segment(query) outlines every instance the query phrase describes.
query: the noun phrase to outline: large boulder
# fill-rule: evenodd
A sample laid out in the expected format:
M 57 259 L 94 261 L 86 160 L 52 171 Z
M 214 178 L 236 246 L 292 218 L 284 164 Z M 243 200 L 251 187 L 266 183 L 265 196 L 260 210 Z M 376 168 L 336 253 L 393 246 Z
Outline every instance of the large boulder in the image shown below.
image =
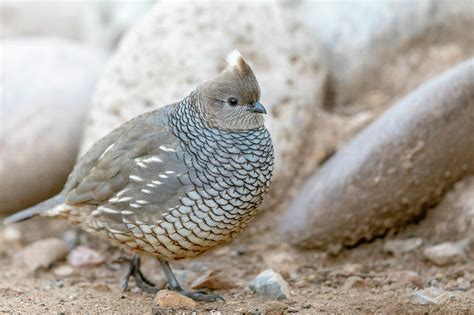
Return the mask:
M 1 122 L 0 137 L 0 213 L 7 213 L 34 204 L 55 194 L 60 190 L 74 164 L 78 150 L 81 132 L 97 78 L 101 72 L 107 56 L 102 50 L 81 45 L 68 41 L 48 39 L 18 39 L 1 41 L 2 55 L 0 74 Z
M 292 2 L 288 5 L 312 34 L 314 39 L 320 42 L 325 48 L 324 56 L 330 71 L 328 86 L 328 98 L 325 104 L 326 108 L 340 112 L 353 112 L 360 108 L 386 106 L 396 98 L 409 92 L 417 85 L 426 81 L 472 55 L 474 48 L 474 7 L 471 0 L 446 1 L 442 0 L 420 0 L 411 2 L 389 1 L 376 1 L 333 3 L 304 0 Z
M 407 223 L 418 218 L 430 207 L 438 203 L 444 194 L 459 179 L 468 174 L 474 174 L 474 59 L 470 59 L 418 88 L 391 108 L 344 147 L 307 181 L 302 190 L 289 207 L 281 222 L 280 229 L 286 239 L 296 245 L 311 248 L 339 249 L 343 246 L 353 246 L 364 240 L 371 240 L 391 230 L 396 230 Z
M 204 2 L 159 2 L 154 8 L 123 40 L 100 82 L 95 96 L 82 147 L 82 153 L 104 135 L 122 123 L 139 114 L 181 100 L 199 84 L 220 72 L 225 67 L 225 55 L 237 47 L 252 67 L 259 81 L 262 92 L 261 100 L 268 108 L 266 122 L 274 142 L 276 153 L 276 168 L 271 192 L 275 198 L 266 198 L 275 202 L 289 189 L 304 157 L 300 154 L 309 135 L 307 131 L 314 122 L 315 110 L 320 104 L 326 71 L 319 61 L 318 49 L 302 26 L 299 18 L 287 13 L 286 6 L 257 2 L 228 2 L 224 3 Z M 307 148 L 310 156 L 312 151 Z
M 3 1 L 0 7 L 0 38 L 25 37 L 48 37 L 52 36 L 81 41 L 91 45 L 106 48 L 113 48 L 123 34 L 152 4 L 153 0 L 143 0 L 134 2 L 92 1 Z

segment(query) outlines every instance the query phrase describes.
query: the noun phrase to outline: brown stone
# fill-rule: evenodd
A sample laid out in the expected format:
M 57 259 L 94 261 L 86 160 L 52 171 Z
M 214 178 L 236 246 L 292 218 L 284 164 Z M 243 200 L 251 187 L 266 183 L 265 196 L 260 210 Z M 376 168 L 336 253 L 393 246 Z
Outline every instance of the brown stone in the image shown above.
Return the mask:
M 390 283 L 394 283 L 401 284 L 407 286 L 414 286 L 418 288 L 423 288 L 423 280 L 420 275 L 416 272 L 412 271 L 392 271 L 394 272 L 390 272 L 387 276 L 387 281 Z
M 197 307 L 198 303 L 191 299 L 176 292 L 168 290 L 161 290 L 154 296 L 154 304 L 159 307 L 166 308 L 178 308 L 193 309 Z

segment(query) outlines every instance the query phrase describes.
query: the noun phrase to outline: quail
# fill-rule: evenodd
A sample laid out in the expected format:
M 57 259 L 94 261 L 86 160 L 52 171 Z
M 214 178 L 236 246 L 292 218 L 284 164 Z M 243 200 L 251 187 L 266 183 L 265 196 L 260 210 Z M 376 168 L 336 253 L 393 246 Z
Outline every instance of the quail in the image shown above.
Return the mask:
M 217 295 L 187 291 L 181 287 L 170 269 L 169 261 L 195 257 L 214 247 L 229 241 L 250 222 L 269 187 L 273 169 L 274 158 L 273 147 L 269 132 L 264 125 L 265 108 L 260 102 L 260 88 L 252 69 L 236 50 L 226 57 L 227 66 L 219 75 L 201 84 L 181 101 L 138 116 L 119 127 L 94 144 L 89 151 L 79 159 L 60 194 L 44 202 L 4 219 L 6 224 L 21 221 L 36 215 L 65 217 L 85 230 L 108 239 L 112 243 L 135 253 L 123 284 L 126 289 L 129 277 L 134 276 L 138 287 L 147 292 L 158 291 L 140 272 L 140 254 L 147 254 L 158 258 L 170 288 L 196 300 L 211 301 L 222 299 Z

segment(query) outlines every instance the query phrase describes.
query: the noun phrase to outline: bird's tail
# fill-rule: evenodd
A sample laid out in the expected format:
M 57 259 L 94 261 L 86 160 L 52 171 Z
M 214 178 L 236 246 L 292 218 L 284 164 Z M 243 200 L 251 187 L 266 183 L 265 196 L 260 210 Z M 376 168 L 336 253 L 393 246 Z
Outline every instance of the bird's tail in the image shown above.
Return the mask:
M 52 209 L 59 205 L 63 203 L 65 197 L 61 194 L 59 194 L 38 204 L 18 212 L 7 217 L 3 220 L 3 224 L 5 225 L 26 220 Z

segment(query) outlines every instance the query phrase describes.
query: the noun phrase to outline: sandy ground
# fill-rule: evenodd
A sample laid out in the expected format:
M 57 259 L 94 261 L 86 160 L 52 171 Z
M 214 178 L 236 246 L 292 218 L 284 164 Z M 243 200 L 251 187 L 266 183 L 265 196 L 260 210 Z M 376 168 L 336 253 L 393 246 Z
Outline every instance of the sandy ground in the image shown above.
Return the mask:
M 461 232 L 471 233 L 473 227 L 463 232 L 456 224 L 464 210 L 459 202 L 474 186 L 472 178 L 459 183 L 438 207 L 429 211 L 425 219 L 409 226 L 397 234 L 349 249 L 335 256 L 316 251 L 305 251 L 292 248 L 279 238 L 275 231 L 280 215 L 277 211 L 262 213 L 244 233 L 231 243 L 195 260 L 175 262 L 174 269 L 192 269 L 199 275 L 206 269 L 223 271 L 237 284 L 237 288 L 215 291 L 225 297 L 226 302 L 200 303 L 196 311 L 211 313 L 271 314 L 292 313 L 308 314 L 323 313 L 350 313 L 354 314 L 377 313 L 397 314 L 408 313 L 420 314 L 439 313 L 474 314 L 474 247 L 468 253 L 465 261 L 438 268 L 423 258 L 422 249 L 426 246 L 465 237 Z M 130 292 L 122 292 L 120 285 L 127 265 L 116 263 L 121 251 L 94 237 L 83 235 L 81 242 L 105 255 L 107 262 L 97 267 L 75 268 L 73 274 L 65 277 L 58 276 L 51 270 L 67 262 L 59 262 L 49 270 L 41 270 L 32 274 L 21 264 L 16 263 L 15 254 L 21 251 L 24 245 L 36 240 L 51 236 L 61 237 L 62 233 L 70 228 L 65 221 L 41 219 L 34 219 L 17 226 L 22 231 L 21 242 L 0 241 L 0 312 L 7 313 L 130 313 L 139 314 L 144 313 L 173 314 L 173 310 L 155 308 L 152 295 L 139 292 L 132 280 Z M 291 294 L 289 299 L 278 301 L 267 300 L 248 289 L 249 282 L 259 273 L 271 266 L 282 273 L 290 284 Z M 404 281 L 397 275 L 397 271 L 413 271 L 419 274 L 422 287 L 437 286 L 449 293 L 450 297 L 439 304 L 419 305 L 410 296 L 417 290 L 416 285 Z M 410 253 L 395 257 L 382 251 L 386 239 L 403 239 L 415 236 L 422 238 L 424 242 L 422 246 Z M 151 257 L 143 262 L 143 271 L 153 280 L 163 283 L 163 277 L 156 262 Z M 361 278 L 357 286 L 348 289 L 344 285 L 350 276 L 357 276 Z

